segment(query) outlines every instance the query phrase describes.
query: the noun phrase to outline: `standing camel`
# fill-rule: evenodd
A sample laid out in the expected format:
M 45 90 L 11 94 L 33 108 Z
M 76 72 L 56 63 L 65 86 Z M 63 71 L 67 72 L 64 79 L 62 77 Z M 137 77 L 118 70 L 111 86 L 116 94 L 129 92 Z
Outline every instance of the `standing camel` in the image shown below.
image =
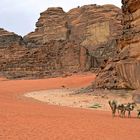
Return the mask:
M 117 104 L 115 100 L 111 101 L 108 101 L 109 104 L 112 111 L 112 117 L 115 117 L 116 110 L 117 108 Z

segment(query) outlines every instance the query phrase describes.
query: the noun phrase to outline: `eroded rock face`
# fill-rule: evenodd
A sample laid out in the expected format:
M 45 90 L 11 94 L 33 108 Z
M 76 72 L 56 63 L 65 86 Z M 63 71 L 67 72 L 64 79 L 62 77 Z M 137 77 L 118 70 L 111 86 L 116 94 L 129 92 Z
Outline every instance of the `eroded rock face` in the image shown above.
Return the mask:
M 10 46 L 12 46 L 16 44 L 23 45 L 23 41 L 22 37 L 15 34 L 11 32 L 9 32 L 1 28 L 0 29 L 0 48 L 6 48 Z
M 6 44 L 2 44 L 3 48 L 0 48 L 1 53 L 0 54 L 2 58 L 0 62 L 1 66 L 1 73 L 11 78 L 16 78 L 29 77 L 38 78 L 46 76 L 53 77 L 67 73 L 70 73 L 89 70 L 92 68 L 98 68 L 108 59 L 113 57 L 116 53 L 116 43 L 115 39 L 119 37 L 121 33 L 122 28 L 121 23 L 122 14 L 120 9 L 112 5 L 106 5 L 102 6 L 94 5 L 87 5 L 73 9 L 68 12 L 64 12 L 62 8 L 58 7 L 54 8 L 48 8 L 47 10 L 40 14 L 40 18 L 36 24 L 36 28 L 34 32 L 32 32 L 26 35 L 23 40 L 20 36 L 1 30 L 0 29 L 0 43 L 4 42 L 1 38 L 7 38 Z M 8 36 L 5 34 L 9 34 Z
M 30 47 L 38 47 L 42 44 L 43 44 L 47 43 L 53 40 L 67 40 L 67 35 L 68 31 L 67 26 L 67 19 L 66 14 L 63 10 L 63 9 L 59 7 L 57 8 L 48 8 L 47 10 L 40 14 L 40 17 L 37 23 L 36 24 L 36 28 L 35 32 L 30 33 L 26 36 L 24 38 L 26 42 L 27 40 L 29 48 Z
M 121 11 L 120 9 L 112 5 L 106 5 L 102 6 L 94 5 L 88 5 L 76 8 L 75 8 L 66 13 L 61 9 L 63 8 L 50 8 L 41 14 L 41 15 L 36 25 L 37 27 L 35 31 L 31 33 L 24 37 L 25 41 L 28 43 L 28 47 L 36 47 L 42 45 L 42 44 L 47 46 L 48 45 L 50 41 L 55 40 L 55 41 L 62 40 L 62 41 L 66 40 L 69 42 L 75 42 L 79 47 L 81 53 L 78 62 L 79 60 L 79 68 L 82 70 L 88 70 L 92 67 L 95 68 L 99 68 L 104 59 L 108 59 L 108 57 L 112 57 L 114 55 L 114 51 L 116 48 L 116 44 L 115 39 L 119 36 L 120 36 L 122 28 L 121 23 L 121 17 L 122 19 Z M 66 62 L 66 64 L 69 60 L 67 62 L 67 58 L 65 58 Z M 81 55 L 83 54 L 84 56 Z
M 140 41 L 140 1 L 138 0 L 122 0 L 123 6 L 122 5 L 123 14 L 123 18 L 122 22 L 123 28 L 123 32 L 121 38 L 117 41 L 118 43 L 118 48 L 119 52 L 117 56 L 111 61 L 106 64 L 99 74 L 96 81 L 96 87 L 113 88 L 127 88 L 136 89 L 140 88 Z M 110 64 L 112 67 L 112 69 L 110 70 L 106 70 L 107 66 L 108 68 Z
M 19 36 L 11 32 L 9 32 L 1 28 L 0 29 L 0 74 L 3 75 L 7 76 L 11 74 L 11 69 L 10 70 L 11 65 L 12 67 L 16 66 L 13 64 L 19 65 L 18 62 L 20 58 L 24 58 L 25 53 L 26 49 L 25 46 L 26 46 L 21 36 Z M 9 70 L 10 72 L 8 72 Z M 16 74 L 16 71 L 15 72 Z
M 123 27 L 123 37 L 121 43 L 121 54 L 126 53 L 127 51 L 127 55 L 126 55 L 124 60 L 121 60 L 118 62 L 116 67 L 119 75 L 124 82 L 127 86 L 133 89 L 137 89 L 140 88 L 140 1 L 138 0 L 132 1 L 134 0 L 124 0 L 122 1 L 123 5 L 122 9 L 124 14 Z
M 0 74 L 5 76 L 9 78 L 21 78 L 25 77 L 32 78 L 41 78 L 45 76 L 52 77 L 54 77 L 65 74 L 65 71 L 69 73 L 77 72 L 80 70 L 79 66 L 80 48 L 79 44 L 75 44 L 77 43 L 75 42 L 64 40 L 51 40 L 53 41 L 47 43 L 47 45 L 42 43 L 39 47 L 28 47 L 28 46 L 24 41 L 21 36 L 19 36 L 13 33 L 0 29 Z

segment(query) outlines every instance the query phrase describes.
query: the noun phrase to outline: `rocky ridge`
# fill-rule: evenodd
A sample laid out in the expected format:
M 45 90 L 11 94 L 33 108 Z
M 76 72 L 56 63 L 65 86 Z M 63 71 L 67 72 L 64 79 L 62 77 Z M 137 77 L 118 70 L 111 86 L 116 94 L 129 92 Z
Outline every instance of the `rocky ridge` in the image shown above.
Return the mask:
M 66 13 L 63 9 L 59 7 L 53 8 L 48 8 L 47 10 L 40 14 L 40 18 L 36 24 L 36 28 L 35 31 L 28 34 L 23 39 L 19 36 L 13 33 L 10 33 L 3 30 L 0 30 L 0 49 L 0 54 L 2 59 L 0 60 L 1 68 L 1 73 L 11 78 L 22 78 L 24 77 L 41 78 L 45 76 L 52 77 L 68 73 L 72 73 L 82 71 L 87 71 L 93 68 L 99 68 L 108 58 L 112 58 L 116 53 L 116 40 L 120 35 L 122 30 L 121 21 L 122 15 L 120 9 L 112 5 L 105 5 L 101 6 L 95 5 L 86 5 L 84 6 L 75 8 Z M 2 43 L 4 42 L 2 38 L 6 37 L 5 33 L 10 35 L 8 39 L 6 39 L 7 45 Z

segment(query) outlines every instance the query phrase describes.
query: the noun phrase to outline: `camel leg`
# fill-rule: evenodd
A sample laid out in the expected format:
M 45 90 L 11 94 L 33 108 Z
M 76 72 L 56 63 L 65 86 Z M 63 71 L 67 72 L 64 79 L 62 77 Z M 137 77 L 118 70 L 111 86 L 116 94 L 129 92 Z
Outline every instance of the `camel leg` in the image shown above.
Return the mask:
M 131 115 L 131 112 L 129 110 L 128 112 L 128 116 L 130 119 Z
M 139 115 L 140 117 L 140 110 L 137 115 L 137 118 L 140 118 Z

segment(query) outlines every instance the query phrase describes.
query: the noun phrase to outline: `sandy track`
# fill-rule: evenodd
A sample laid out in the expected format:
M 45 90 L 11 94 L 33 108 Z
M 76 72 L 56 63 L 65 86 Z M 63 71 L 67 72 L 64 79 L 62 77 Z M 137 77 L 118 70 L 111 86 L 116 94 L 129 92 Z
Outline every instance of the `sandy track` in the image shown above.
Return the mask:
M 116 100 L 118 104 L 125 103 L 125 104 L 133 102 L 132 95 L 133 94 L 132 91 L 128 91 L 116 90 L 118 91 L 112 90 L 102 90 L 100 89 L 96 90 L 86 93 L 82 94 L 81 92 L 79 95 L 79 91 L 83 92 L 82 91 L 83 89 L 75 88 L 62 88 L 64 87 L 57 89 L 44 90 L 40 91 L 35 91 L 27 93 L 24 94 L 25 97 L 27 97 L 49 104 L 63 106 L 71 107 L 80 108 L 99 110 L 106 111 L 110 111 L 110 107 L 108 103 L 109 100 Z M 139 104 L 136 104 L 138 105 L 134 108 L 133 112 L 137 113 L 137 109 L 140 109 Z M 86 92 L 88 90 L 84 88 L 84 92 Z
M 110 112 L 99 111 L 95 111 L 83 109 L 78 109 L 65 107 L 61 107 L 38 102 L 33 100 L 24 98 L 23 95 L 24 93 L 38 90 L 44 90 L 48 89 L 59 88 L 63 85 L 70 87 L 80 87 L 89 85 L 90 82 L 94 80 L 94 75 L 88 75 L 83 75 L 73 76 L 65 78 L 56 78 L 40 80 L 27 80 L 17 81 L 19 80 L 11 81 L 5 81 L 1 78 L 0 85 L 0 140 L 126 140 L 124 139 L 131 140 L 140 140 L 140 120 L 135 118 L 128 119 L 128 118 L 124 119 L 116 117 L 117 118 L 112 118 Z

